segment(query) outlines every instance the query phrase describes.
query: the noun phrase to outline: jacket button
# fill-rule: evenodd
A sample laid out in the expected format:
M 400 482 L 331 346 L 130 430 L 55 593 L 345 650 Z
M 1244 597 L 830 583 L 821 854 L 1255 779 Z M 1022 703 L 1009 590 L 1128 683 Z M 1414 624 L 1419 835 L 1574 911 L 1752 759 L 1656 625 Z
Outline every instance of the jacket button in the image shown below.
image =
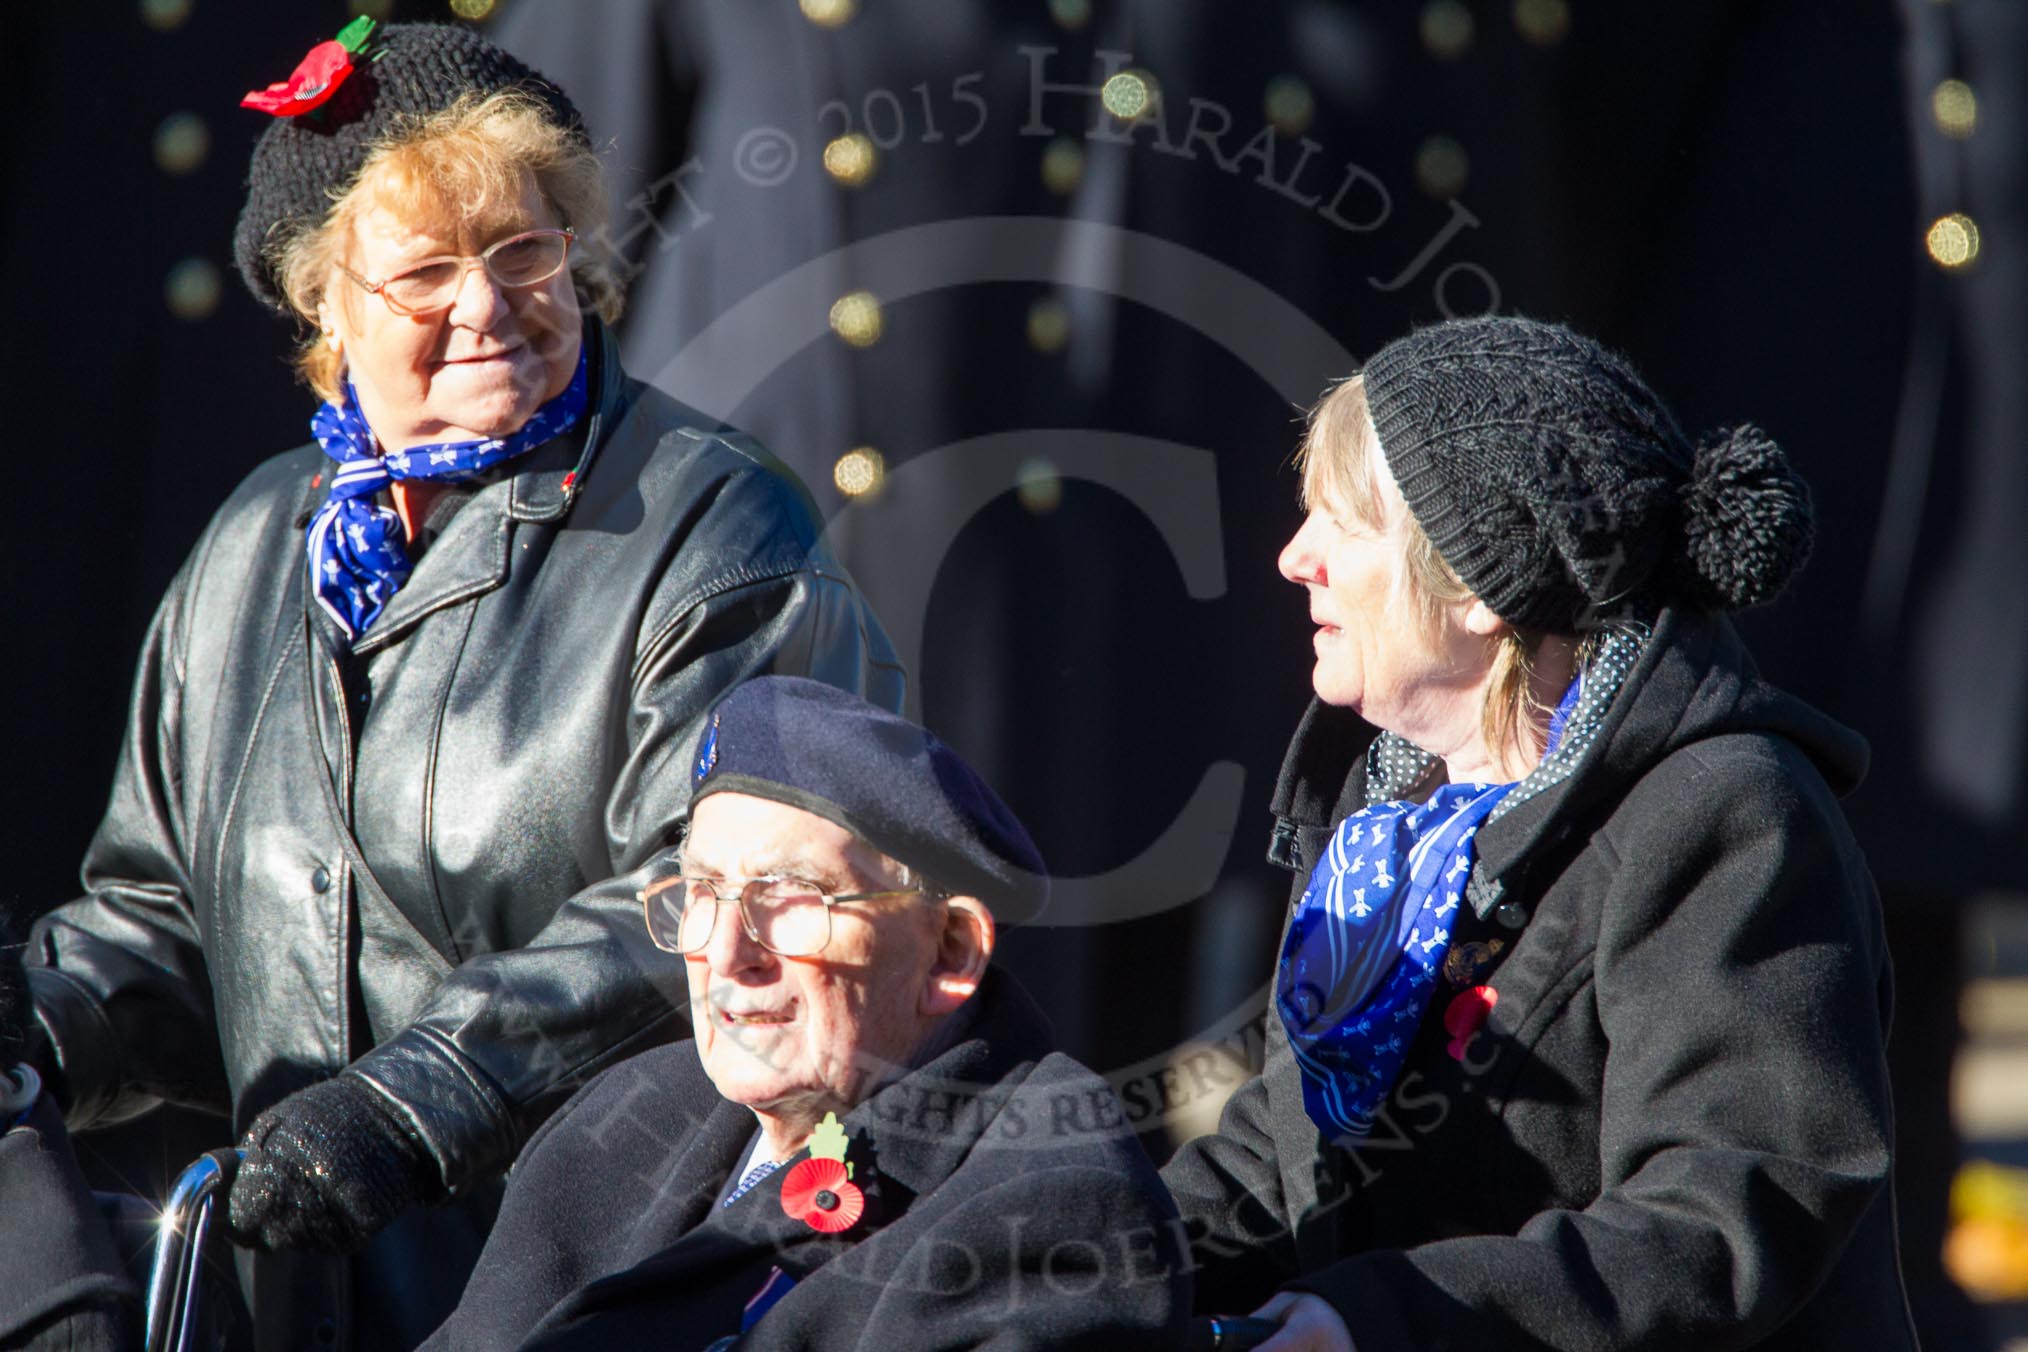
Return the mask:
M 320 866 L 313 871 L 310 877 L 310 882 L 313 890 L 320 894 L 326 892 L 329 888 L 331 880 L 328 871 Z
M 320 1346 L 333 1346 L 337 1340 L 337 1324 L 335 1318 L 327 1315 L 320 1318 L 314 1326 L 314 1340 Z

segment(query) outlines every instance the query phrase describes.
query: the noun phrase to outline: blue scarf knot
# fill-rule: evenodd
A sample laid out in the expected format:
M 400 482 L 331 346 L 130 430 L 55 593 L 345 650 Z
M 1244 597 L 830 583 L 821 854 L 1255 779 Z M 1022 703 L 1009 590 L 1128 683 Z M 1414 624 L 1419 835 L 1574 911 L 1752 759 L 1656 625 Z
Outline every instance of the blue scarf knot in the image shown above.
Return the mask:
M 1475 831 L 1513 784 L 1446 784 L 1422 804 L 1404 801 L 1377 803 L 1343 820 L 1319 862 L 1285 935 L 1278 975 L 1277 1008 L 1301 1072 L 1306 1112 L 1329 1139 L 1363 1138 L 1370 1132 L 1375 1114 L 1394 1085 L 1438 979 L 1473 861 Z
M 412 569 L 399 516 L 391 507 L 377 505 L 373 498 L 397 480 L 463 481 L 527 452 L 571 429 L 588 405 L 588 359 L 582 350 L 573 379 L 563 392 L 541 406 L 521 428 L 506 437 L 421 445 L 381 455 L 376 438 L 359 410 L 356 393 L 348 381 L 343 403 L 325 402 L 311 418 L 313 434 L 327 456 L 337 463 L 328 496 L 307 525 L 306 541 L 311 587 L 317 602 L 351 640 L 367 630 L 409 578 Z
M 1279 962 L 1275 1005 L 1301 1073 L 1306 1114 L 1333 1142 L 1364 1140 L 1376 1115 L 1392 1090 L 1441 975 L 1476 854 L 1474 840 L 1478 830 L 1516 783 L 1440 785 L 1424 803 L 1389 801 L 1373 804 L 1341 821 L 1312 874 L 1286 931 Z M 1550 721 L 1545 760 L 1559 746 L 1584 684 L 1581 676 L 1571 682 Z

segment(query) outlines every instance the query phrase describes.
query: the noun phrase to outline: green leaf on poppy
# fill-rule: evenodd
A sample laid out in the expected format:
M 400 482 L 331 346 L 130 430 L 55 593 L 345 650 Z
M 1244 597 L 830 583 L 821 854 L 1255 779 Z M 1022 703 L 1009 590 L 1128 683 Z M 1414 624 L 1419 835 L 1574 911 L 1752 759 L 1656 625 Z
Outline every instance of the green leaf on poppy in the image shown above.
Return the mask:
M 377 25 L 372 17 L 362 15 L 354 19 L 343 28 L 337 36 L 336 40 L 349 51 L 358 54 L 362 50 Z
M 823 1120 L 814 1131 L 809 1141 L 808 1152 L 811 1159 L 824 1158 L 844 1163 L 849 1143 L 848 1136 L 838 1121 L 834 1112 L 827 1112 Z

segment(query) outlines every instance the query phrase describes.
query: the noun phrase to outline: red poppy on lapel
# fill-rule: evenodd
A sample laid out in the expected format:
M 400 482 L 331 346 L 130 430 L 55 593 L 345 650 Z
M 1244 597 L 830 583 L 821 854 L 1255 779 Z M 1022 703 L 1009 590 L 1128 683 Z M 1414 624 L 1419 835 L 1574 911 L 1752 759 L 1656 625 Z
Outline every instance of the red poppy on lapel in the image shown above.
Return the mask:
M 1447 1048 L 1448 1054 L 1454 1059 L 1463 1061 L 1471 1040 L 1483 1026 L 1498 999 L 1497 991 L 1488 985 L 1476 985 L 1458 994 L 1446 1007 L 1443 1026 L 1452 1039 Z
M 781 1200 L 785 1212 L 823 1233 L 838 1233 L 857 1223 L 864 1211 L 865 1201 L 862 1190 L 849 1180 L 847 1167 L 842 1161 L 828 1158 L 812 1158 L 801 1161 L 789 1170 L 782 1183 Z

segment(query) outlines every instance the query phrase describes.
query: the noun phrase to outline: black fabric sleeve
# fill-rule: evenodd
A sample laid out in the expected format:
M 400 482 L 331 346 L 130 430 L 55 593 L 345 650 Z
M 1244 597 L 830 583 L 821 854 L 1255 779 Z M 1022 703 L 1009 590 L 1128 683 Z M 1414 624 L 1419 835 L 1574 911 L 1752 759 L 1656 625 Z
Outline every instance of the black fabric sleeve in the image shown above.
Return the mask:
M 1285 1196 L 1267 1081 L 1291 1057 L 1279 1021 L 1270 1009 L 1266 1022 L 1266 1067 L 1233 1093 L 1223 1111 L 1218 1132 L 1184 1144 L 1163 1168 L 1162 1177 L 1183 1218 L 1191 1241 L 1199 1310 L 1245 1314 L 1300 1272 L 1290 1207 Z
M 29 983 L 71 1127 L 111 1124 L 138 1115 L 165 1100 L 225 1113 L 228 1096 L 202 947 L 193 913 L 181 799 L 182 635 L 206 547 L 203 542 L 165 595 L 143 645 L 108 808 L 83 863 L 85 895 L 52 911 L 34 927 L 29 948 Z

